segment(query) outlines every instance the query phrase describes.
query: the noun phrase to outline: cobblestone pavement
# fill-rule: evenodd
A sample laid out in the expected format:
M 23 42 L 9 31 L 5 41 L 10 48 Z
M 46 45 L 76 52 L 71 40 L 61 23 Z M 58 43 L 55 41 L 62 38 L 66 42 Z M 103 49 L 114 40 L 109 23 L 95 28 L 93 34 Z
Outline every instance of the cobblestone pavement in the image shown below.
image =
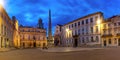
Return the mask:
M 6 52 L 4 52 L 0 53 L 0 60 L 120 60 L 120 47 L 116 48 L 107 48 L 103 49 L 91 50 L 86 50 L 78 51 L 74 52 L 76 51 L 68 52 L 53 52 L 55 53 L 51 52 L 46 52 L 42 51 L 39 49 L 23 49 L 17 50 Z

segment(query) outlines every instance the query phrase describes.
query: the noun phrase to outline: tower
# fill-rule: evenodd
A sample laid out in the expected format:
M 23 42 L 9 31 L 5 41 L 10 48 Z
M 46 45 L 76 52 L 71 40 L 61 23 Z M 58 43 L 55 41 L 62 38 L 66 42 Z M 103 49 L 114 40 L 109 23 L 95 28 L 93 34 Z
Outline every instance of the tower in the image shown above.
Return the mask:
M 38 28 L 43 29 L 44 29 L 42 20 L 41 17 L 38 21 Z
M 52 46 L 54 42 L 53 41 L 52 34 L 52 30 L 51 17 L 51 10 L 49 10 L 49 20 L 48 24 L 49 22 L 48 27 L 48 45 L 51 46 Z

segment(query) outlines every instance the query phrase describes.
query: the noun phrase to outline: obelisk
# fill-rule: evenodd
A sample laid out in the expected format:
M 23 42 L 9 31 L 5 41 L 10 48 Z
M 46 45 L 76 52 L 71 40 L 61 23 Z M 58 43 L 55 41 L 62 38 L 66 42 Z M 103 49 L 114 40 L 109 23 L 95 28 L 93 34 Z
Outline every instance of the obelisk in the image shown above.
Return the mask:
M 51 16 L 51 10 L 49 10 L 49 20 L 48 24 L 49 22 L 48 27 L 48 45 L 50 48 L 53 44 L 52 33 L 52 29 Z

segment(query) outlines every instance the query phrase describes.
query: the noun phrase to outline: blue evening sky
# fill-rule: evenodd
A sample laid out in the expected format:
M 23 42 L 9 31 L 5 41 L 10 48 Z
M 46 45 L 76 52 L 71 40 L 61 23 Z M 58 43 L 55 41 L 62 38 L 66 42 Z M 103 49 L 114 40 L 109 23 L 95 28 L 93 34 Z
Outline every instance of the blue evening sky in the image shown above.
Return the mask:
M 36 26 L 37 23 L 39 18 L 42 18 L 44 23 L 44 25 L 47 29 L 48 25 L 48 10 L 51 9 L 52 15 L 52 21 L 53 31 L 54 31 L 56 24 L 64 24 L 69 22 L 86 15 L 89 14 L 100 11 L 104 13 L 104 17 L 106 18 L 110 17 L 114 15 L 119 15 L 120 13 L 120 0 L 3 0 L 5 1 L 5 5 L 4 7 L 7 12 L 11 18 L 13 15 L 14 17 L 15 15 L 19 22 L 19 24 L 20 24 L 28 26 Z

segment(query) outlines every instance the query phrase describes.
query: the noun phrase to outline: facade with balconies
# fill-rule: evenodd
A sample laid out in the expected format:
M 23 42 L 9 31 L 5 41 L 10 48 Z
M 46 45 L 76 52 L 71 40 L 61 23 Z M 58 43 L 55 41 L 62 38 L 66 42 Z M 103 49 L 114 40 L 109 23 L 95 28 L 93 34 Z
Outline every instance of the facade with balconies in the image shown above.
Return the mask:
M 102 46 L 120 46 L 120 16 L 114 16 L 104 21 L 105 22 L 101 25 L 103 25 L 102 32 Z

